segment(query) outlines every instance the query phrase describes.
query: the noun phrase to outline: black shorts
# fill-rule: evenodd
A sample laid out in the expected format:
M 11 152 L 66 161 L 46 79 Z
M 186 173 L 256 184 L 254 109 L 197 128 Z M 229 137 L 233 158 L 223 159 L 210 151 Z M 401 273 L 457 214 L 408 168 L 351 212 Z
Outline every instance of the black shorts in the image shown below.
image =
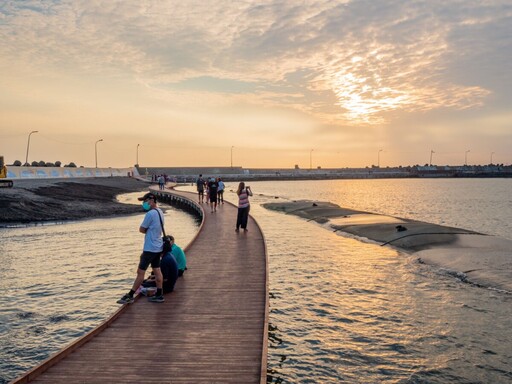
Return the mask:
M 160 268 L 160 260 L 161 252 L 153 252 L 143 251 L 140 257 L 140 260 L 138 268 L 142 270 L 146 271 L 148 267 L 151 264 L 152 269 L 156 268 Z

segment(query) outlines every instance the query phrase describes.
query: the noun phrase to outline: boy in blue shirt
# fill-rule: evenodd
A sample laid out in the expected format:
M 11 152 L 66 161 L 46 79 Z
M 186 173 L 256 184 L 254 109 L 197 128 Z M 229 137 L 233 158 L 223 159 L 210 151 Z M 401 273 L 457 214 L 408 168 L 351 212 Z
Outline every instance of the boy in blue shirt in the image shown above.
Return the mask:
M 187 269 L 186 264 L 186 257 L 184 252 L 181 247 L 180 247 L 175 244 L 175 240 L 173 236 L 170 236 L 171 244 L 171 253 L 172 255 L 175 259 L 177 263 L 178 269 L 178 276 L 182 276 L 185 270 Z

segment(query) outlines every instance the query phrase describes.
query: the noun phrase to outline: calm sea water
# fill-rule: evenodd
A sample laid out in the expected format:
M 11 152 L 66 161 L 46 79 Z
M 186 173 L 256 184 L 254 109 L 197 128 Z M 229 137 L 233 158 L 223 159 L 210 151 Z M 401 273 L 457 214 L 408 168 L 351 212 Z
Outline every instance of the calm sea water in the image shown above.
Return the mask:
M 280 200 L 308 199 L 330 201 L 345 207 L 455 226 L 511 238 L 512 198 L 512 180 L 495 179 L 451 180 L 360 180 L 280 182 L 254 182 L 251 214 L 257 219 L 265 234 L 269 253 L 271 307 L 269 341 L 268 381 L 278 383 L 512 383 L 512 295 L 466 284 L 439 269 L 420 264 L 412 257 L 395 250 L 341 236 L 315 223 L 264 209 L 259 204 Z M 4 267 L 0 272 L 0 287 L 4 294 L 0 296 L 0 384 L 12 379 L 98 324 L 117 308 L 113 303 L 132 281 L 142 240 L 137 231 L 142 215 L 122 218 L 86 221 L 61 225 L 0 230 L 0 259 Z M 194 218 L 171 209 L 167 220 L 180 245 L 187 245 L 197 229 Z M 234 201 L 236 184 L 227 183 L 227 199 Z
M 20 375 L 96 326 L 115 312 L 119 307 L 116 302 L 130 287 L 133 282 L 144 237 L 137 231 L 143 218 L 142 214 L 112 219 L 99 219 L 63 224 L 7 229 L 0 229 L 0 332 L 0 383 L 5 383 Z M 196 220 L 187 213 L 170 208 L 166 212 L 166 229 L 175 236 L 177 244 L 187 245 L 198 230 Z M 136 199 L 140 193 L 123 195 L 122 200 L 140 204 Z

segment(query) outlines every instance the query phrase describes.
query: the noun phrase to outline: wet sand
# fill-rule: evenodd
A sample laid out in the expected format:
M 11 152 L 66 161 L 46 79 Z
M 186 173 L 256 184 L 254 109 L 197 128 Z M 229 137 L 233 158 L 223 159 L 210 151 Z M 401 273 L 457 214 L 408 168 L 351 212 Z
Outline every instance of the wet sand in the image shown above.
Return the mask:
M 288 202 L 263 204 L 266 208 L 301 217 L 309 221 L 315 221 L 320 224 L 328 223 L 333 230 L 342 232 L 363 240 L 369 239 L 383 246 L 391 246 L 414 255 L 422 262 L 438 266 L 449 270 L 463 280 L 476 285 L 512 292 L 512 241 L 507 239 L 483 234 L 467 230 L 400 218 L 347 209 L 328 202 L 308 201 Z
M 57 222 L 90 218 L 107 217 L 137 213 L 141 210 L 139 205 L 126 204 L 116 201 L 116 196 L 123 193 L 147 190 L 149 183 L 126 177 L 109 177 L 103 178 L 51 179 L 15 180 L 14 187 L 9 189 L 5 188 L 0 188 L 0 227 L 32 223 Z

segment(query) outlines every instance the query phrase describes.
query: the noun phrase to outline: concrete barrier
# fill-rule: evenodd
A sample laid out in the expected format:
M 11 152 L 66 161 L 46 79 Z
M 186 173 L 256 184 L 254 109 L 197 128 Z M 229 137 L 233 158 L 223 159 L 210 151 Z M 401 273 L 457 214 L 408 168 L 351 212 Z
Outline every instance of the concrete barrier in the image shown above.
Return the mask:
M 133 167 L 125 168 L 108 168 L 56 167 L 34 167 L 12 166 L 7 166 L 7 178 L 12 179 L 34 179 L 57 178 L 78 178 L 82 177 L 86 178 L 101 177 L 117 177 L 121 176 L 130 177 L 140 177 L 137 168 Z

